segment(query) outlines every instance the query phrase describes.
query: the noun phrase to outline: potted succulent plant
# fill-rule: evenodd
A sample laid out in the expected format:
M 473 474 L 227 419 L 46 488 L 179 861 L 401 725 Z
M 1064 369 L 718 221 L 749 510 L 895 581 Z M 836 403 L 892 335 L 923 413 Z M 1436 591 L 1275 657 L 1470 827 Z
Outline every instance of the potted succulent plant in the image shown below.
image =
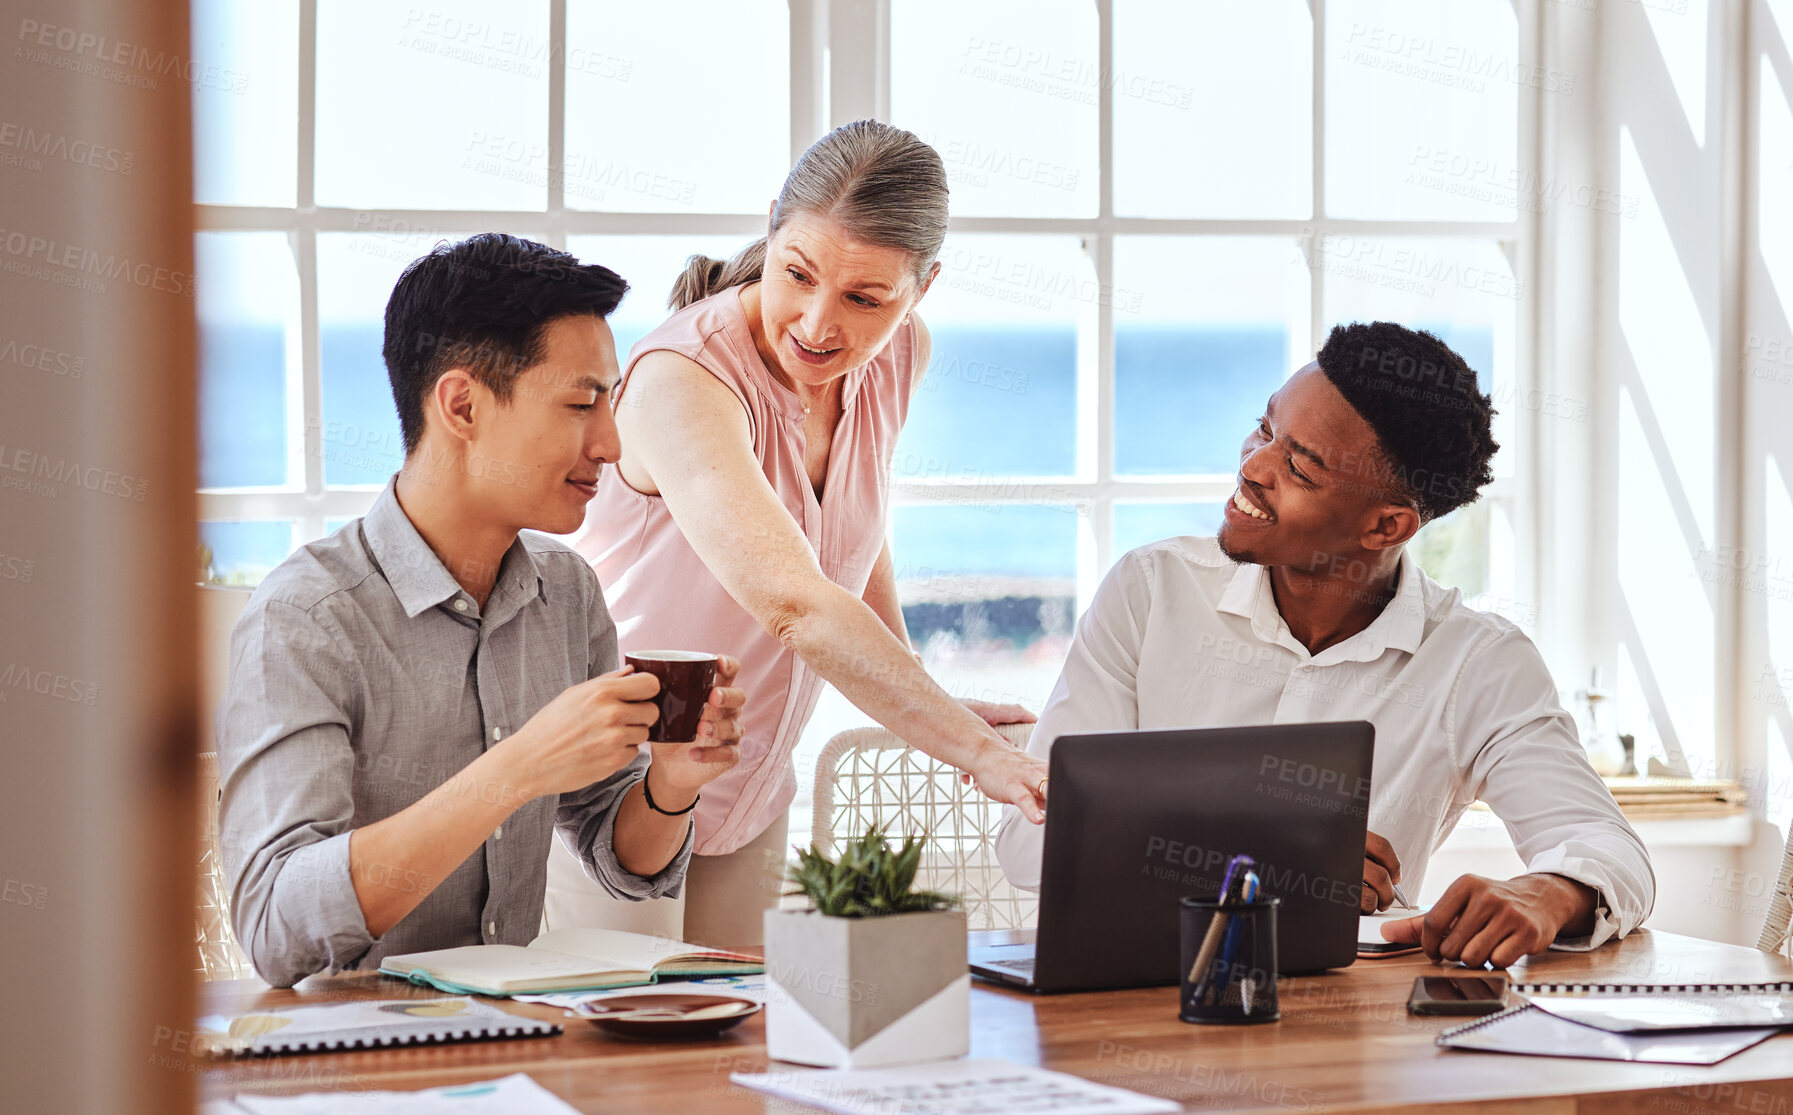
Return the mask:
M 967 925 L 956 896 L 913 888 L 923 849 L 923 840 L 910 836 L 895 850 L 876 826 L 832 860 L 816 846 L 801 851 L 789 877 L 812 908 L 803 910 L 770 910 L 765 915 L 768 1057 L 779 1060 L 841 1068 L 863 1068 L 956 1058 L 968 1052 L 969 975 L 967 965 Z

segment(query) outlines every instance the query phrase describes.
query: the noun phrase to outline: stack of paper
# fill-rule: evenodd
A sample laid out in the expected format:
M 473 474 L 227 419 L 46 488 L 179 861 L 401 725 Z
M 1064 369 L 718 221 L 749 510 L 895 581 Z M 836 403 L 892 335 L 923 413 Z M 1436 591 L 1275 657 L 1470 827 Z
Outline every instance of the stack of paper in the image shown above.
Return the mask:
M 1178 1103 L 1095 1083 L 1070 1075 L 991 1059 L 955 1061 L 875 1070 L 804 1070 L 777 1068 L 762 1074 L 732 1073 L 731 1080 L 749 1088 L 847 1115 L 984 1115 L 995 1112 L 1040 1115 L 1144 1115 L 1183 1110 Z
M 1744 812 L 1748 795 L 1739 784 L 1722 781 L 1701 781 L 1668 777 L 1628 776 L 1606 778 L 1606 784 L 1626 816 L 1632 819 L 1676 817 L 1722 816 Z

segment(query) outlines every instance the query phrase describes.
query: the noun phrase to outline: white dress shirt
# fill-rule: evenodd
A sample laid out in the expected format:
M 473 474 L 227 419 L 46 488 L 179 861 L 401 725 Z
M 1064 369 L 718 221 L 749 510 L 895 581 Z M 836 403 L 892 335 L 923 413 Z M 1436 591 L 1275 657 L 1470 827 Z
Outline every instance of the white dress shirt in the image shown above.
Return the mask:
M 1540 654 L 1518 627 L 1499 617 L 1470 609 L 1403 556 L 1397 593 L 1367 629 L 1314 655 L 1294 638 L 1275 603 L 1266 568 L 1232 563 L 1211 538 L 1182 537 L 1154 543 L 1127 553 L 1107 576 L 1079 624 L 1067 662 L 1031 736 L 1029 751 L 1043 758 L 1061 735 L 1125 730 L 1367 720 L 1376 730 L 1368 828 L 1389 840 L 1399 858 L 1403 890 L 1417 896 L 1431 855 L 1473 801 L 1483 800 L 1505 824 L 1528 871 L 1560 874 L 1595 889 L 1600 906 L 1591 936 L 1557 941 L 1557 948 L 1591 948 L 1640 924 L 1652 908 L 1655 882 L 1645 849 L 1585 756 Z M 1038 889 L 1044 830 L 1008 807 L 996 838 L 997 859 L 1017 887 Z

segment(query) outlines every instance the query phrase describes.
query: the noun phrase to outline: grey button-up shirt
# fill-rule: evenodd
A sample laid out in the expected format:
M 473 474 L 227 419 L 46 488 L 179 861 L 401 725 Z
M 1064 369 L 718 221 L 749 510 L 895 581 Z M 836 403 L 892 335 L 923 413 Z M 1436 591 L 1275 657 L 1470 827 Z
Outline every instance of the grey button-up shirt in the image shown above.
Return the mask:
M 215 723 L 221 782 L 220 838 L 237 937 L 263 979 L 284 987 L 318 971 L 376 967 L 386 955 L 480 943 L 526 944 L 537 935 L 542 915 L 549 841 L 555 830 L 594 880 L 616 896 L 640 899 L 679 894 L 692 846 L 690 835 L 673 863 L 650 879 L 623 870 L 612 846 L 616 809 L 648 765 L 645 753 L 610 778 L 579 791 L 525 802 L 445 879 L 410 878 L 399 868 L 388 882 L 430 892 L 415 909 L 377 940 L 369 934 L 349 876 L 351 830 L 398 813 L 453 777 L 487 748 L 515 731 L 563 690 L 616 667 L 617 638 L 596 577 L 580 554 L 546 536 L 524 532 L 506 553 L 483 611 L 462 589 L 409 521 L 389 483 L 365 517 L 288 557 L 257 589 L 232 634 L 230 680 Z

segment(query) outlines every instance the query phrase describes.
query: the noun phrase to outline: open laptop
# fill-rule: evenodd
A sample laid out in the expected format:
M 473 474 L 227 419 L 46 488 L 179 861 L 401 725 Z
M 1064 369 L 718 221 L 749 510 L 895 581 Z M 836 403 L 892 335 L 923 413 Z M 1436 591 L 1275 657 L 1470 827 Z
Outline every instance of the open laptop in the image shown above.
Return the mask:
M 1173 984 L 1179 981 L 1179 899 L 1216 896 L 1230 856 L 1245 853 L 1257 860 L 1264 894 L 1279 897 L 1277 944 L 1279 972 L 1290 974 L 1347 966 L 1355 960 L 1374 733 L 1368 721 L 1109 733 L 1060 737 L 1051 748 L 1038 929 L 1033 943 L 974 947 L 969 958 L 972 974 L 1036 991 L 1088 990 Z

